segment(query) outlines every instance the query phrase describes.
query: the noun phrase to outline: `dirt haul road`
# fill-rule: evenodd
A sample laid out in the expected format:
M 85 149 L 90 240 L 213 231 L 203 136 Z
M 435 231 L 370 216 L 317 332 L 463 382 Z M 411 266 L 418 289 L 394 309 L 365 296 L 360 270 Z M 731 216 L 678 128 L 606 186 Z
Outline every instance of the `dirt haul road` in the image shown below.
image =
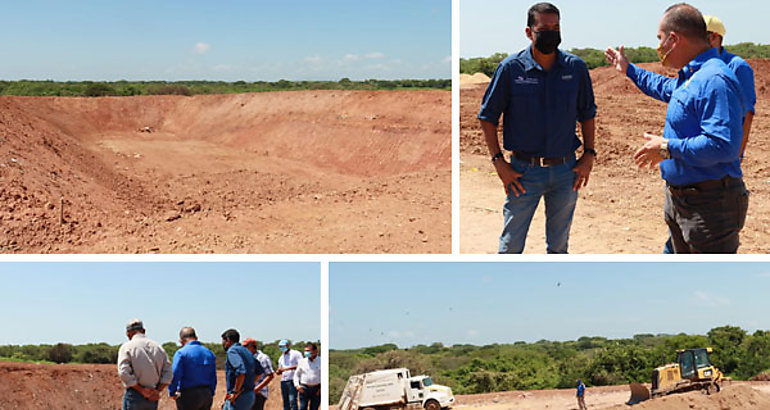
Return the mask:
M 117 375 L 116 365 L 49 365 L 26 363 L 0 362 L 0 409 L 31 410 L 49 409 L 66 410 L 96 410 L 117 409 L 121 407 L 124 390 Z M 269 385 L 270 393 L 265 406 L 265 410 L 279 410 L 283 409 L 280 394 L 280 377 L 275 377 Z M 220 409 L 224 401 L 225 393 L 225 378 L 224 371 L 218 371 L 218 382 L 213 408 Z M 165 393 L 159 404 L 159 410 L 169 410 L 176 409 L 175 403 Z
M 450 252 L 451 128 L 450 91 L 306 91 L 224 95 L 81 98 L 47 97 L 0 97 L 0 252 L 132 253 L 137 252 L 186 253 L 194 252 L 261 253 L 421 253 Z M 153 132 L 139 132 L 148 125 Z
M 770 408 L 770 382 L 733 382 L 717 394 L 707 395 L 700 392 L 692 392 L 668 396 L 646 402 L 630 407 L 624 404 L 631 395 L 627 386 L 611 386 L 588 388 L 585 402 L 590 410 L 710 410 L 716 409 L 727 410 L 758 410 Z M 563 409 L 578 410 L 574 389 L 561 389 L 559 390 L 522 391 L 456 396 L 456 410 L 511 410 Z
M 633 153 L 644 143 L 643 132 L 662 135 L 666 105 L 641 93 L 631 81 L 610 67 L 602 67 L 591 71 L 598 111 L 596 135 L 597 158 L 587 187 L 581 189 L 570 236 L 570 253 L 660 253 L 669 232 L 662 216 L 664 188 L 659 169 L 638 169 L 632 159 Z M 502 208 L 505 198 L 503 187 L 490 162 L 483 135 L 476 117 L 487 84 L 461 86 L 460 245 L 462 253 L 496 253 L 503 221 Z M 770 154 L 770 118 L 766 107 L 770 106 L 770 60 L 749 60 L 754 70 L 757 95 L 756 113 L 743 165 L 744 179 L 751 194 L 746 224 L 741 233 L 740 253 L 769 253 L 770 249 L 770 170 L 766 160 Z M 543 206 L 542 201 L 530 228 L 525 253 L 545 253 Z M 664 72 L 659 63 L 641 65 L 648 70 Z

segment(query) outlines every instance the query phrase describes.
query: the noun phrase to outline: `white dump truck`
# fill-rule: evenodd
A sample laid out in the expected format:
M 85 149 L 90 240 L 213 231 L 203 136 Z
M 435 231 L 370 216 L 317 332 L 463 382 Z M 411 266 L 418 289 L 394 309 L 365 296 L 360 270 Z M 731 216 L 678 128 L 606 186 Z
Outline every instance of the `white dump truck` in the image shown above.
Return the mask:
M 337 410 L 359 410 L 412 409 L 439 410 L 452 407 L 454 403 L 454 397 L 450 387 L 433 384 L 431 378 L 425 375 L 411 376 L 409 370 L 405 368 L 399 368 L 376 371 L 350 377 L 343 392 Z

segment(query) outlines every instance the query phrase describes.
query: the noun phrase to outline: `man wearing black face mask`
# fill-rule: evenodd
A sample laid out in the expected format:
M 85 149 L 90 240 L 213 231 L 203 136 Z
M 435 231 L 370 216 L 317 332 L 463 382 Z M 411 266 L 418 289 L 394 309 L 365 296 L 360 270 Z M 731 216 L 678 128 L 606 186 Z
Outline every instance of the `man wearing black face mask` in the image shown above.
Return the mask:
M 533 45 L 515 55 L 510 56 L 500 63 L 487 89 L 478 115 L 491 156 L 492 162 L 504 186 L 507 197 L 504 207 L 504 226 L 499 245 L 499 253 L 523 253 L 528 229 L 541 197 L 545 197 L 546 211 L 546 240 L 548 253 L 567 253 L 569 233 L 579 188 L 586 186 L 596 154 L 594 142 L 596 108 L 590 77 L 585 63 L 574 55 L 558 50 L 561 39 L 559 10 L 551 3 L 537 3 L 529 9 L 525 33 Z M 508 163 L 501 150 L 497 132 L 498 119 L 503 114 L 503 143 L 505 150 L 513 151 Z M 583 139 L 583 154 L 578 161 L 574 152 L 582 145 L 575 132 L 576 122 L 580 122 Z

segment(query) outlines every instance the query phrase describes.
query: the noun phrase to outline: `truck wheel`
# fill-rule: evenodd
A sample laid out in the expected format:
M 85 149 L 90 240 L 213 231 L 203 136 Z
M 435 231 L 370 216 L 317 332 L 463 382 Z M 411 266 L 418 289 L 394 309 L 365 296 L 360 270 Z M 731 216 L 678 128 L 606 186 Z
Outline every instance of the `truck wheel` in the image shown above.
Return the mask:
M 426 402 L 424 406 L 425 410 L 441 410 L 441 406 L 440 405 L 437 401 L 433 400 L 430 400 Z

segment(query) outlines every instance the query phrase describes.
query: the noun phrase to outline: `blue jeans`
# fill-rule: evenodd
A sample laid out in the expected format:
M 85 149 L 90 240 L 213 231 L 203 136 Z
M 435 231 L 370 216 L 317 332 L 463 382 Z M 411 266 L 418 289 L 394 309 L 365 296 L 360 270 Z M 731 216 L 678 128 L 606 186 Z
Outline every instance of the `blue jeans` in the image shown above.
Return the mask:
M 303 385 L 304 393 L 300 393 L 299 398 L 300 404 L 299 410 L 318 410 L 320 403 L 320 385 L 314 386 L 307 386 Z
M 124 394 L 122 405 L 122 410 L 156 410 L 158 407 L 158 402 L 153 402 L 148 400 L 143 396 L 136 390 L 132 388 L 127 388 Z
M 511 157 L 511 167 L 516 171 L 523 174 L 519 179 L 526 192 L 518 197 L 513 195 L 513 188 L 509 187 L 509 192 L 503 209 L 504 221 L 503 231 L 500 237 L 499 253 L 523 253 L 527 234 L 533 216 L 541 198 L 545 199 L 547 253 L 567 253 L 569 234 L 578 195 L 577 191 L 573 191 L 575 176 L 573 169 L 576 163 L 574 158 L 565 164 L 547 167 L 535 166 Z
M 281 390 L 283 401 L 283 410 L 298 410 L 297 397 L 297 391 L 294 385 L 292 380 L 287 380 L 285 381 L 281 381 Z
M 250 410 L 254 402 L 255 398 L 255 394 L 253 390 L 245 391 L 233 402 L 227 401 L 226 400 L 224 405 L 223 410 Z

